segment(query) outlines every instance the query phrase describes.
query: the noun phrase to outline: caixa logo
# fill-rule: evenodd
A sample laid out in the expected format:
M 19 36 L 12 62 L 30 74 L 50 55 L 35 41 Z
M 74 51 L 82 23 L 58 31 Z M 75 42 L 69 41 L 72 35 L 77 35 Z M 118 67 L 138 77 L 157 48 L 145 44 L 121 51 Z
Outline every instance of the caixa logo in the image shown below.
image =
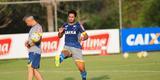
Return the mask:
M 127 37 L 126 42 L 129 46 L 133 46 L 142 45 L 151 45 L 160 44 L 160 39 L 159 41 L 160 35 L 160 33 L 146 33 L 144 34 L 131 34 Z
M 12 40 L 9 38 L 5 39 L 0 39 L 0 55 L 4 55 L 8 54 L 10 50 L 11 42 Z

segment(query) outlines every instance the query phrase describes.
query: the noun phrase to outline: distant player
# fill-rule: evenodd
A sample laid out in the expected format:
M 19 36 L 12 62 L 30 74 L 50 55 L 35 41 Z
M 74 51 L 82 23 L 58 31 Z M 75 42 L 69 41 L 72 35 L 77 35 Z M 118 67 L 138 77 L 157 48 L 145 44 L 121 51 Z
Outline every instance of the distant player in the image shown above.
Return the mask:
M 65 58 L 66 59 L 70 57 L 72 57 L 74 60 L 76 64 L 76 65 L 81 73 L 82 80 L 86 80 L 86 77 L 87 73 L 85 69 L 85 65 L 82 54 L 82 48 L 80 44 L 80 41 L 83 41 L 88 39 L 88 36 L 86 32 L 85 31 L 84 27 L 78 22 L 76 22 L 76 18 L 77 14 L 76 11 L 72 10 L 68 12 L 68 23 L 64 23 L 62 27 L 60 28 L 59 29 L 58 37 L 61 38 L 64 34 L 65 36 L 65 43 L 64 48 L 61 53 L 61 54 L 55 57 L 55 63 L 58 68 L 59 64 L 63 62 Z M 80 33 L 81 34 L 84 36 L 79 38 Z
M 38 23 L 37 22 L 34 18 L 33 16 L 25 16 L 23 19 L 27 25 L 28 26 L 32 28 L 30 29 L 29 34 L 28 41 L 26 41 L 25 46 L 28 48 L 29 52 L 28 57 L 29 55 L 28 61 L 29 59 L 28 70 L 28 80 L 32 80 L 34 76 L 36 79 L 37 80 L 43 80 L 41 75 L 38 71 L 37 69 L 40 67 L 41 51 L 40 47 L 41 39 L 37 42 L 34 42 L 31 38 L 31 37 L 33 34 L 34 33 L 40 34 L 41 37 L 42 33 L 42 28 L 40 24 Z

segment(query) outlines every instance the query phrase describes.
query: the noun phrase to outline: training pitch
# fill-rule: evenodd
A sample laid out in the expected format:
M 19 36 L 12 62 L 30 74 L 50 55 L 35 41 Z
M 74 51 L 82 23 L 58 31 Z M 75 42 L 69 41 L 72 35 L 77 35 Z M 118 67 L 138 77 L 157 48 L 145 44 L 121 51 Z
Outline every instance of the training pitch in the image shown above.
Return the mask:
M 84 58 L 86 63 L 86 67 L 88 74 L 87 80 L 160 80 L 160 52 L 150 52 L 148 56 L 145 58 L 138 58 L 136 54 L 129 54 L 129 55 L 128 59 L 124 59 L 122 56 L 122 54 L 105 56 L 85 56 Z M 54 59 L 52 58 L 42 58 L 41 62 L 41 66 L 40 71 L 42 74 L 44 78 L 44 80 L 81 80 L 80 75 L 72 59 L 68 59 L 63 62 L 59 68 L 56 68 L 54 64 Z M 16 60 L 0 60 L 0 80 L 27 80 L 27 60 L 25 59 L 20 59 Z

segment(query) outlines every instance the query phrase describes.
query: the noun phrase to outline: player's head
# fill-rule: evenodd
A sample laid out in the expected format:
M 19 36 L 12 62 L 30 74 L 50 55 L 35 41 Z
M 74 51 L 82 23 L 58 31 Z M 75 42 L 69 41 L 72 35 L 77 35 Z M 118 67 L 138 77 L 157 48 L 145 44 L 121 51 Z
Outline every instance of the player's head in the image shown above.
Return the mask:
M 68 13 L 68 22 L 70 23 L 74 23 L 75 21 L 76 15 L 77 17 L 77 12 L 74 10 L 70 10 Z
M 33 16 L 26 16 L 23 18 L 23 22 L 24 20 L 28 27 L 29 26 L 31 27 L 37 23 Z

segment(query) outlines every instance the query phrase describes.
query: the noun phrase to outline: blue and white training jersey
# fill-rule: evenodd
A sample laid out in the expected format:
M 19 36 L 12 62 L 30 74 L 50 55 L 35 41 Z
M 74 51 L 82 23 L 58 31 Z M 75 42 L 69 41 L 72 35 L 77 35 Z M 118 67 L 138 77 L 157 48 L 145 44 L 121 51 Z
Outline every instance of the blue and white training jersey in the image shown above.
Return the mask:
M 64 34 L 65 36 L 65 45 L 68 46 L 74 47 L 77 48 L 82 48 L 80 43 L 79 40 L 79 35 L 84 32 L 85 32 L 85 30 L 82 25 L 78 22 L 74 23 L 76 24 L 71 25 L 67 23 L 66 22 L 63 26 L 63 28 L 65 28 Z

